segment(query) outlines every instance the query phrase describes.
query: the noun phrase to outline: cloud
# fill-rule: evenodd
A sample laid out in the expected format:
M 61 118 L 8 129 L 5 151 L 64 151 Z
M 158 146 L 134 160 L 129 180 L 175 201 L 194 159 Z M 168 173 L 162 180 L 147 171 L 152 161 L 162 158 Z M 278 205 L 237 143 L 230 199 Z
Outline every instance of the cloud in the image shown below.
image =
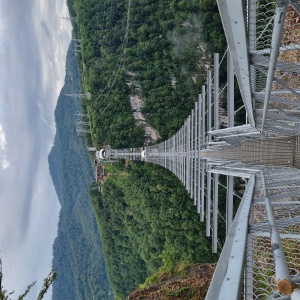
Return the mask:
M 2 16 L 1 9 L 0 11 L 0 53 L 1 53 L 3 45 L 5 41 L 5 35 L 6 25 L 3 17 Z
M 4 19 L 2 19 L 2 15 L 0 12 L 0 36 L 4 37 L 2 36 L 4 36 L 5 24 L 2 20 Z
M 3 170 L 7 169 L 8 168 L 10 164 L 6 157 L 6 149 L 7 143 L 4 131 L 3 130 L 1 123 L 0 125 L 0 165 Z
M 7 144 L 4 131 L 3 130 L 1 123 L 0 125 L 0 148 L 1 150 L 5 150 Z
M 41 25 L 43 30 L 45 34 L 48 38 L 52 39 L 52 36 L 47 26 L 43 20 L 41 23 Z
M 7 158 L 3 158 L 1 161 L 1 166 L 3 170 L 4 168 L 4 170 L 8 168 L 10 165 L 10 163 L 5 159 Z

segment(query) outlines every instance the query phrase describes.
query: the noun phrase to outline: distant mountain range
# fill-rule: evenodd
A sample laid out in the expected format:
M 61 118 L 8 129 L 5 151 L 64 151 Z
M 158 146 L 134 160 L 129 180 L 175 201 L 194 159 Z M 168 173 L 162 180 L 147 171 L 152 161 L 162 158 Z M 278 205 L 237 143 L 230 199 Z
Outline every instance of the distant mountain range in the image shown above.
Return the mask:
M 88 191 L 89 185 L 94 181 L 92 165 L 87 152 L 87 148 L 83 139 L 77 136 L 75 124 L 76 114 L 80 109 L 79 99 L 73 99 L 64 94 L 80 93 L 80 87 L 77 63 L 72 42 L 67 55 L 65 84 L 60 93 L 55 111 L 56 129 L 55 141 L 48 158 L 51 175 L 61 207 L 57 235 L 53 247 L 53 267 L 58 275 L 53 285 L 52 299 L 57 300 L 112 299 L 113 297 L 107 276 L 100 238 L 95 218 L 90 205 Z

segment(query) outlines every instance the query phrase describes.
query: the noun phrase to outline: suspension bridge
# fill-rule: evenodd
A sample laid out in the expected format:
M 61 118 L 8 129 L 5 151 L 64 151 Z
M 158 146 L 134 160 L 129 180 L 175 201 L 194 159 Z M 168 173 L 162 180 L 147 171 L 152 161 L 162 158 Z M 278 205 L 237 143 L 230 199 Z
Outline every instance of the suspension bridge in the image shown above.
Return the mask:
M 174 173 L 181 181 L 193 200 L 201 221 L 206 223 L 206 235 L 212 238 L 212 250 L 215 254 L 218 250 L 218 201 L 219 175 L 225 175 L 227 179 L 226 218 L 226 230 L 227 236 L 206 299 L 210 300 L 223 299 L 300 299 L 300 117 L 300 3 L 296 0 L 217 0 L 228 44 L 227 59 L 227 128 L 220 128 L 220 117 L 219 54 L 214 54 L 214 69 L 207 72 L 207 85 L 203 86 L 194 107 L 183 125 L 175 135 L 160 144 L 140 148 L 120 149 L 101 149 L 97 155 L 102 159 L 118 159 L 139 160 L 160 165 Z M 235 111 L 234 98 L 234 76 L 236 76 L 246 113 L 245 125 L 235 126 Z M 235 215 L 233 210 L 234 178 L 241 178 L 245 183 L 245 190 Z

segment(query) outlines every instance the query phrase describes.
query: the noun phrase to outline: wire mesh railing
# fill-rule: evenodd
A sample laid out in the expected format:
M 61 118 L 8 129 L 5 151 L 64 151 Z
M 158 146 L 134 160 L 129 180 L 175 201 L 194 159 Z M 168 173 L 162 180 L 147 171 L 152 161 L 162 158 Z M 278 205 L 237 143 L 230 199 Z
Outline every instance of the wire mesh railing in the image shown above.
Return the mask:
M 291 295 L 300 282 L 300 275 L 299 271 L 300 263 L 300 217 L 299 194 L 300 170 L 289 168 L 267 168 L 256 175 L 256 184 L 249 222 L 249 231 L 247 240 L 244 297 L 246 299 L 289 299 L 287 295 Z M 268 212 L 267 196 L 274 217 L 273 224 Z M 272 233 L 275 229 L 280 238 L 280 242 L 274 242 Z M 279 250 L 283 250 L 280 257 L 275 252 Z M 285 276 L 282 275 L 283 268 L 287 268 Z

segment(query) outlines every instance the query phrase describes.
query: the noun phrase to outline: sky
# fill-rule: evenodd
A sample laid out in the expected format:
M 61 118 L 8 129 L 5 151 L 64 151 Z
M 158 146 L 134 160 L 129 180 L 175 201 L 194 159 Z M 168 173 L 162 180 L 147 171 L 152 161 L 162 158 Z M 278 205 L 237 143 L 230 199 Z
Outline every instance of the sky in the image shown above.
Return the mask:
M 58 215 L 60 209 L 57 197 L 49 174 L 48 155 L 52 147 L 55 133 L 54 111 L 59 93 L 64 83 L 66 53 L 71 37 L 71 27 L 70 22 L 59 18 L 69 15 L 65 0 L 0 0 L 0 252 L 3 265 L 4 285 L 7 290 L 16 290 L 14 298 L 24 291 L 29 283 L 38 280 L 36 286 L 27 299 L 34 299 L 45 278 L 51 269 L 52 253 L 52 245 L 57 232 Z M 51 294 L 44 299 L 51 299 Z

